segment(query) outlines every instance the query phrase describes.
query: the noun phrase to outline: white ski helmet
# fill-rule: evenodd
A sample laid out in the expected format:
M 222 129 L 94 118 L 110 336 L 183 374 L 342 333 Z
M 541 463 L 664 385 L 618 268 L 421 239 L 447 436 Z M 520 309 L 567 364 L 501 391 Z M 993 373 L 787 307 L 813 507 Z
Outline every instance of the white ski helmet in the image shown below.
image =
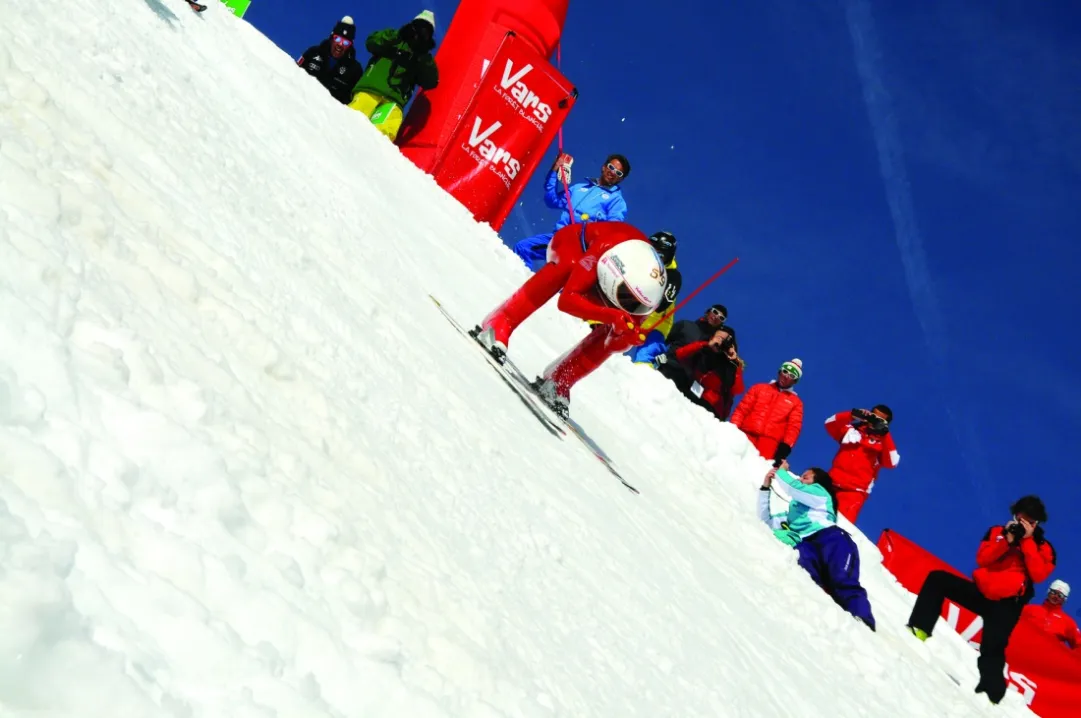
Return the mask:
M 1054 580 L 1049 587 L 1049 592 L 1057 592 L 1061 594 L 1064 599 L 1069 597 L 1070 587 L 1064 580 Z
M 655 311 L 661 302 L 667 281 L 665 269 L 659 256 L 650 243 L 644 240 L 633 239 L 623 242 L 608 250 L 600 257 L 596 268 L 599 287 L 603 294 L 612 305 L 634 315 L 647 315 Z

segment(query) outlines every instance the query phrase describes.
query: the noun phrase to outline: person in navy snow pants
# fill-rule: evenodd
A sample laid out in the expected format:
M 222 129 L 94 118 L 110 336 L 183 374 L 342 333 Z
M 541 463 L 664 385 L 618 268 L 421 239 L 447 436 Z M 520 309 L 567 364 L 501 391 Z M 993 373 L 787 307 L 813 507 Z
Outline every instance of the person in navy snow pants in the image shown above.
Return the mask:
M 803 539 L 796 546 L 799 556 L 798 562 L 818 585 L 832 597 L 837 604 L 854 616 L 862 620 L 874 631 L 875 622 L 866 590 L 860 585 L 860 560 L 857 546 L 849 534 L 839 526 L 829 526 Z
M 547 207 L 563 210 L 552 232 L 539 234 L 522 240 L 515 244 L 513 250 L 534 272 L 547 262 L 547 249 L 556 231 L 574 222 L 586 223 L 598 221 L 625 221 L 628 208 L 618 184 L 630 174 L 630 163 L 624 156 L 617 154 L 610 155 L 602 167 L 599 178 L 571 184 L 568 191 L 564 189 L 565 181 L 569 182 L 572 157 L 564 153 L 557 158 L 546 178 L 544 200 Z M 567 200 L 569 193 L 571 205 L 569 210 Z

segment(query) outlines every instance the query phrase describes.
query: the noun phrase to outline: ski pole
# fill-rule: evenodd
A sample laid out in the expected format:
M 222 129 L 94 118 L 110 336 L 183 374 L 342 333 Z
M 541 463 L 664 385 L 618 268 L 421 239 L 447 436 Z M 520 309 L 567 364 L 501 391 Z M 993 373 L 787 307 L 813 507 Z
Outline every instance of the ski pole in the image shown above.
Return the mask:
M 681 300 L 678 304 L 666 311 L 657 321 L 650 325 L 648 329 L 643 327 L 642 332 L 648 332 L 672 315 L 710 284 L 727 271 L 740 260 L 737 256 L 705 281 L 689 295 Z
M 561 172 L 557 173 L 564 185 L 568 214 L 571 224 L 575 224 L 575 219 L 569 187 L 568 177 Z M 563 131 L 563 127 L 561 123 L 558 132 L 558 150 L 560 157 L 564 154 Z M 556 53 L 557 65 L 557 69 L 561 74 L 561 39 L 557 44 Z

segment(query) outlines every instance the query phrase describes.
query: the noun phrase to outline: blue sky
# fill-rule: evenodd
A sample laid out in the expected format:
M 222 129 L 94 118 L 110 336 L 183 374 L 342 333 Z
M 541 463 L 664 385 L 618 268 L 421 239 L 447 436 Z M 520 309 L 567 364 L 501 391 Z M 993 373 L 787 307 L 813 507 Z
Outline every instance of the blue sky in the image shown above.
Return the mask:
M 781 361 L 798 355 L 806 375 L 798 388 L 808 415 L 792 463 L 827 466 L 836 448 L 821 424 L 834 411 L 882 403 L 892 406 L 902 466 L 883 474 L 859 521 L 868 536 L 893 527 L 965 571 L 973 568 L 975 547 L 987 526 L 1006 519 L 1010 502 L 1025 493 L 1038 493 L 1049 507 L 1048 534 L 1059 550 L 1058 576 L 1081 588 L 1081 564 L 1069 511 L 1081 503 L 1081 483 L 1074 475 L 1072 450 L 1081 432 L 1081 344 L 1073 327 L 1081 306 L 1081 135 L 1075 129 L 1081 113 L 1081 10 L 1067 0 L 1039 3 L 910 2 L 850 0 L 717 3 L 692 0 L 611 5 L 572 1 L 563 38 L 563 70 L 581 94 L 564 127 L 566 146 L 576 156 L 575 175 L 581 178 L 611 152 L 627 154 L 634 168 L 624 187 L 632 222 L 648 233 L 663 228 L 676 232 L 687 293 L 736 255 L 740 263 L 692 302 L 680 316 L 691 319 L 716 300 L 728 305 L 751 381 L 769 380 Z M 294 57 L 326 36 L 339 16 L 353 15 L 359 34 L 401 24 L 426 7 L 435 11 L 441 39 L 457 3 L 445 0 L 414 6 L 311 0 L 300 10 L 284 0 L 254 0 L 247 19 Z M 539 173 L 501 233 L 507 242 L 550 229 L 556 214 L 544 207 Z

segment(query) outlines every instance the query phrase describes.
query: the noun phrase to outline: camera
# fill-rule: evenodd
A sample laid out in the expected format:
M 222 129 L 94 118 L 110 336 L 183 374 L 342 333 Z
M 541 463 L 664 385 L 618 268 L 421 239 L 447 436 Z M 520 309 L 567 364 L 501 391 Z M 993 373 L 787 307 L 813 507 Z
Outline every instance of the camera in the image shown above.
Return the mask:
M 1026 529 L 1021 523 L 1012 523 L 1005 527 L 1005 531 L 1016 539 L 1019 540 L 1024 537 Z
M 727 336 L 722 342 L 720 346 L 720 349 L 725 352 L 732 348 L 735 344 L 735 338 L 731 336 Z

